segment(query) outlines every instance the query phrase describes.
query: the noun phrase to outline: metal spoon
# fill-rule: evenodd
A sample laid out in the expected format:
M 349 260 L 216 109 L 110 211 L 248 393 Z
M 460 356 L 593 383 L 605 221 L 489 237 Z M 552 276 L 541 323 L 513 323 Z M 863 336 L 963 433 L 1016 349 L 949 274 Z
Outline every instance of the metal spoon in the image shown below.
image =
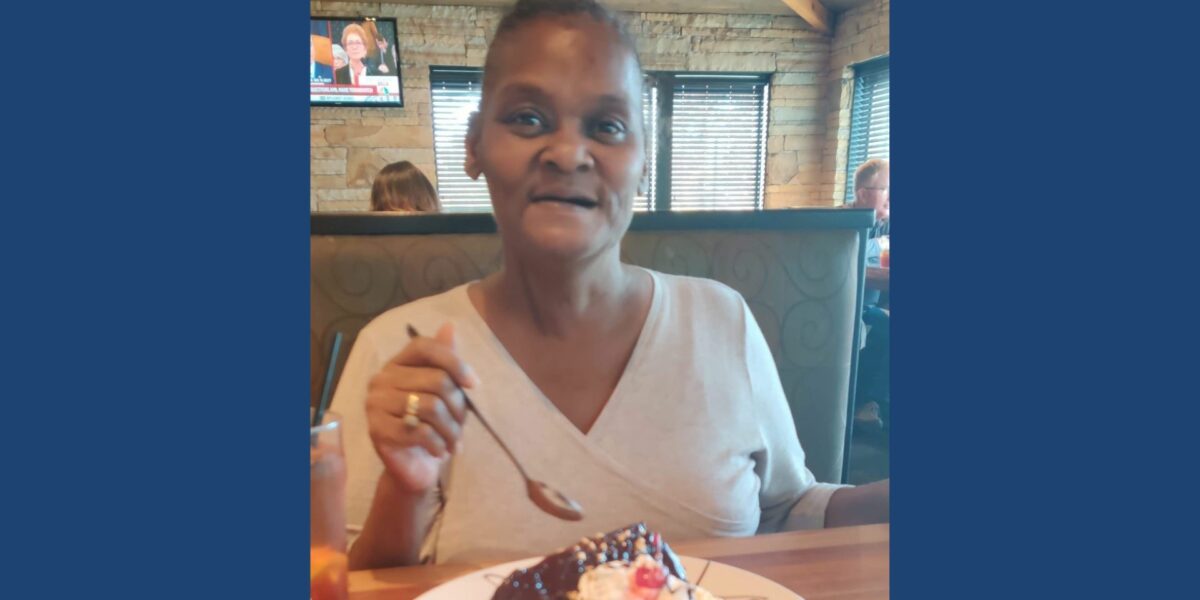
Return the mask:
M 467 409 L 477 417 L 480 422 L 491 435 L 506 454 L 525 480 L 529 499 L 544 512 L 561 519 L 571 521 L 578 521 L 583 519 L 583 510 L 580 504 L 544 483 L 530 478 L 523 467 L 513 453 L 490 426 L 480 413 L 464 390 L 460 387 Z M 410 338 L 416 338 L 421 336 L 410 323 L 406 328 Z

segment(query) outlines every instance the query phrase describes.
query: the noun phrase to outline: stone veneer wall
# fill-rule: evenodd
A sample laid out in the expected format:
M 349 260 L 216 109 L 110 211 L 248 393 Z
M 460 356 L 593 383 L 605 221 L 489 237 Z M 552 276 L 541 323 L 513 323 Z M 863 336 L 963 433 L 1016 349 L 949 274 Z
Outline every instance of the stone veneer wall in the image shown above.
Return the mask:
M 650 13 L 625 13 L 646 70 L 685 71 L 773 72 L 769 119 L 766 206 L 770 208 L 840 204 L 836 191 L 837 160 L 829 146 L 843 144 L 840 121 L 841 87 L 830 93 L 829 85 L 841 86 L 840 73 L 847 62 L 881 47 L 887 53 L 887 0 L 878 1 L 851 12 L 850 27 L 839 22 L 833 38 L 812 31 L 802 19 L 787 16 Z M 380 16 L 397 18 L 405 102 L 404 108 L 311 108 L 311 211 L 367 210 L 371 182 L 380 168 L 392 161 L 409 160 L 435 180 L 433 140 L 428 69 L 430 65 L 481 66 L 502 11 L 495 8 L 312 1 L 311 12 L 313 16 Z M 870 9 L 885 11 L 883 15 L 871 15 Z

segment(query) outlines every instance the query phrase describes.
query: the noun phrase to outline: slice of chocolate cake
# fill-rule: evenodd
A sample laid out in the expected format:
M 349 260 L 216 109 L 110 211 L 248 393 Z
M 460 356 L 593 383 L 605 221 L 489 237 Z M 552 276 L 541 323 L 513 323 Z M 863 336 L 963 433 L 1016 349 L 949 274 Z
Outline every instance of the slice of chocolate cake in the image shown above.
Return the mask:
M 548 557 L 532 567 L 515 571 L 502 582 L 492 600 L 623 600 L 627 598 L 659 598 L 662 592 L 664 598 L 706 598 L 708 594 L 687 584 L 686 573 L 678 558 L 658 533 L 650 533 L 642 522 L 591 538 L 583 538 L 576 544 Z

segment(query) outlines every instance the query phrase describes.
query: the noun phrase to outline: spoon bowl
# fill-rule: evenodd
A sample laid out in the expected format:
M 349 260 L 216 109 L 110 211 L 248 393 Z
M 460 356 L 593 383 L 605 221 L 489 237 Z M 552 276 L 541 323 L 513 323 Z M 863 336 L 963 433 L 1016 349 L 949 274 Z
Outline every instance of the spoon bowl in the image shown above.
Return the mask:
M 580 521 L 583 517 L 582 507 L 575 501 L 567 497 L 557 490 L 540 481 L 526 478 L 527 492 L 529 499 L 543 511 L 560 519 L 570 521 Z

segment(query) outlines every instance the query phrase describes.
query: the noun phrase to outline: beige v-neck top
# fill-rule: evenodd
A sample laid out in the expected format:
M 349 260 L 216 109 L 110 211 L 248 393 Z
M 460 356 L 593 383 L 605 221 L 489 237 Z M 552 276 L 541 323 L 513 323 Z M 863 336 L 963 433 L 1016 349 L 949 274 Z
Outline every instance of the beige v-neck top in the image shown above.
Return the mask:
M 459 353 L 475 370 L 483 383 L 469 395 L 533 476 L 583 504 L 585 519 L 567 523 L 543 513 L 527 499 L 523 479 L 476 418 L 467 417 L 459 452 L 443 464 L 439 487 L 431 491 L 422 559 L 440 563 L 498 561 L 551 553 L 583 537 L 642 521 L 670 541 L 822 527 L 828 499 L 839 486 L 817 483 L 807 466 L 774 363 L 762 334 L 741 295 L 716 281 L 651 272 L 655 286 L 649 315 L 626 368 L 606 406 L 588 433 L 581 432 L 547 399 L 514 361 L 469 300 L 466 285 L 386 311 L 362 329 L 348 359 L 332 405 L 344 418 L 344 444 L 348 467 L 347 520 L 352 532 L 365 521 L 382 467 L 367 434 L 364 406 L 369 379 L 407 343 L 406 323 L 424 332 L 436 331 L 446 320 L 456 323 Z

